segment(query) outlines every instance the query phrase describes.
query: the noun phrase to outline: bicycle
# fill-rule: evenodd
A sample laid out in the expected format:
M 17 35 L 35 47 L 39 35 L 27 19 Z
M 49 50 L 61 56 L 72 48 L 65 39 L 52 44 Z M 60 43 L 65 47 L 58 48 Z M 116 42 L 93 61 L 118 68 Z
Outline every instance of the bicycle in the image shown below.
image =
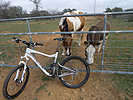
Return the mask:
M 56 78 L 56 77 L 60 79 L 60 80 L 66 87 L 71 88 L 77 88 L 82 86 L 86 83 L 88 79 L 90 74 L 90 70 L 89 66 L 84 59 L 78 56 L 70 56 L 66 58 L 60 63 L 57 61 L 59 50 L 59 44 L 60 42 L 65 40 L 66 39 L 65 37 L 61 38 L 54 38 L 54 40 L 58 40 L 57 50 L 56 50 L 55 54 L 49 55 L 29 48 L 41 45 L 39 46 L 43 46 L 43 44 L 27 42 L 25 40 L 21 40 L 17 38 L 13 37 L 13 38 L 17 44 L 21 42 L 25 44 L 27 48 L 26 47 L 26 51 L 24 55 L 25 56 L 21 56 L 21 59 L 18 65 L 10 71 L 10 72 L 7 76 L 4 82 L 3 87 L 3 96 L 7 99 L 13 99 L 20 95 L 20 94 L 24 89 L 28 81 L 29 77 L 29 69 L 27 65 L 30 57 L 35 63 L 47 76 L 51 76 L 52 78 Z M 53 62 L 50 66 L 50 72 L 49 72 L 41 66 L 41 65 L 35 58 L 32 54 L 34 53 L 35 54 L 39 54 L 48 57 L 53 57 L 54 59 L 54 64 Z M 56 65 L 58 65 L 58 68 L 56 68 Z M 25 62 L 24 60 L 25 58 Z

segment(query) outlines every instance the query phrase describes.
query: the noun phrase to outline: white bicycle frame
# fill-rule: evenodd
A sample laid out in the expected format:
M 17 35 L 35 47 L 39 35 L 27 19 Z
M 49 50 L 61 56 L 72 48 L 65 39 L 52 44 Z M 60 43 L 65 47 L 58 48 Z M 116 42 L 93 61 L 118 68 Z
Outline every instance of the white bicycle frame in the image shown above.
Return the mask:
M 58 52 L 54 53 L 56 54 L 51 55 L 45 54 L 41 52 L 34 50 L 33 50 L 29 48 L 28 49 L 27 47 L 26 52 L 24 56 L 21 56 L 21 61 L 20 60 L 19 65 L 22 64 L 24 64 L 24 68 L 21 79 L 21 82 L 23 82 L 24 78 L 25 71 L 27 67 L 27 63 L 30 57 L 33 61 L 34 61 L 43 72 L 48 76 L 53 76 L 48 72 L 47 72 L 35 58 L 36 57 L 33 57 L 31 53 L 34 53 L 42 55 L 48 57 L 54 57 L 55 59 L 54 58 L 54 63 L 57 63 L 59 66 L 68 70 L 72 72 L 70 73 L 65 73 L 61 75 L 58 76 L 60 77 L 68 75 L 72 75 L 76 72 L 75 71 L 66 67 L 61 65 L 58 63 L 57 62 Z M 19 74 L 19 70 L 17 70 L 16 76 L 14 80 L 15 82 L 17 79 Z M 25 63 L 22 59 L 25 58 L 26 60 L 26 61 Z

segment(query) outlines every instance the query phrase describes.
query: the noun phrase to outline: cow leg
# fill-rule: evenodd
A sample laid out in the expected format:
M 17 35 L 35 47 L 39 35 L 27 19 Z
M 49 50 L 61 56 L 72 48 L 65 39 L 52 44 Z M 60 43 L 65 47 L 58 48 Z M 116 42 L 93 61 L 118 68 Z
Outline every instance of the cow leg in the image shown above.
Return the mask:
M 63 46 L 63 53 L 62 54 L 63 56 L 66 55 L 65 52 L 65 48 Z

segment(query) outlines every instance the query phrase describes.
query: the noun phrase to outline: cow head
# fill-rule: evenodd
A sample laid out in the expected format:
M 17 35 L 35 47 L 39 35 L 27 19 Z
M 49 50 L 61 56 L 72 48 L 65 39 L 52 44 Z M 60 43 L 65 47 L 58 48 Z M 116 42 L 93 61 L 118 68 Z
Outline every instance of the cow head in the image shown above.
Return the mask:
M 85 50 L 86 61 L 88 64 L 92 64 L 94 61 L 94 57 L 93 56 L 96 50 L 95 49 L 93 45 L 88 43 L 89 42 L 85 41 L 84 44 L 87 46 Z

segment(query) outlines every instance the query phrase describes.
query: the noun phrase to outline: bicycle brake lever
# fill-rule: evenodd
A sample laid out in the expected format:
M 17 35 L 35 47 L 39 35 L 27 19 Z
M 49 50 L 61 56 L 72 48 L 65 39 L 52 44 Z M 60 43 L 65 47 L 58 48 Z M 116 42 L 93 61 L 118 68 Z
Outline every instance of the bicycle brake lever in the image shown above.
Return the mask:
M 21 40 L 15 37 L 13 37 L 13 38 L 16 43 L 20 43 L 18 42 L 21 41 Z
M 17 39 L 14 40 L 16 41 L 14 42 L 19 43 L 19 40 Z

